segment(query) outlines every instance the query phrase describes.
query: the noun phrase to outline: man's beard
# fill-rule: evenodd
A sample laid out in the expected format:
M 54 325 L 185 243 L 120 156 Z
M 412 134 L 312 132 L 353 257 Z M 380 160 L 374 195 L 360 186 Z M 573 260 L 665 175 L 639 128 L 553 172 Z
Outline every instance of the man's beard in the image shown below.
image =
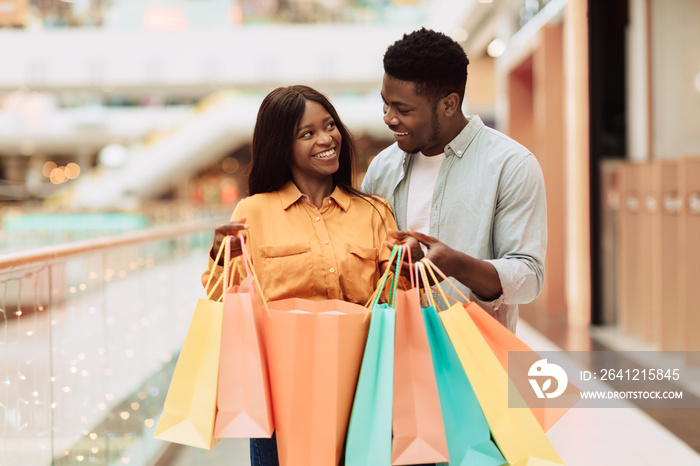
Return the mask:
M 426 149 L 432 147 L 439 141 L 440 133 L 439 123 L 437 115 L 437 102 L 433 109 L 431 117 L 431 132 L 430 136 L 427 141 L 422 147 L 420 146 L 410 153 L 415 153 L 422 152 Z

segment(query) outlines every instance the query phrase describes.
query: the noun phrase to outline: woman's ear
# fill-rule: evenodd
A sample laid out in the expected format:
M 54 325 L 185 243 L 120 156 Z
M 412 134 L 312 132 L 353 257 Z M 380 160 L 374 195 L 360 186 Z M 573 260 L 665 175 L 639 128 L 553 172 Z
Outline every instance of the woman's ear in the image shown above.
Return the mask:
M 443 110 L 446 117 L 451 117 L 456 113 L 460 111 L 461 100 L 457 93 L 452 93 L 442 99 Z

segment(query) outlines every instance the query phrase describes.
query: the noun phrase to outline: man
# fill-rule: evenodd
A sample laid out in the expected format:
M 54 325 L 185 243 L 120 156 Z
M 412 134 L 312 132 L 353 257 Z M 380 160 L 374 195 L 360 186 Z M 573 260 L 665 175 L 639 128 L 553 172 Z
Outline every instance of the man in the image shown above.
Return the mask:
M 362 185 L 363 191 L 383 197 L 392 204 L 400 232 L 390 232 L 395 239 L 411 243 L 415 259 L 422 255 L 416 241 L 421 243 L 426 256 L 460 288 L 510 330 L 515 332 L 519 304 L 530 302 L 537 297 L 543 287 L 546 244 L 546 209 L 544 184 L 540 166 L 531 152 L 503 134 L 485 126 L 478 116 L 465 116 L 461 109 L 466 85 L 468 58 L 460 45 L 442 33 L 421 29 L 403 37 L 388 48 L 384 56 L 384 74 L 381 94 L 384 102 L 384 121 L 393 132 L 396 142 L 381 152 L 370 164 Z

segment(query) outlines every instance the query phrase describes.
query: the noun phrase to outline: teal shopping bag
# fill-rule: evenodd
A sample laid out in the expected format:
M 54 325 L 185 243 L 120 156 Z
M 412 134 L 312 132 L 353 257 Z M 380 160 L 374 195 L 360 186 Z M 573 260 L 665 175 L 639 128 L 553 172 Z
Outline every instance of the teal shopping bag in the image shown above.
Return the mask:
M 388 273 L 381 278 L 371 309 L 371 320 L 347 433 L 345 466 L 370 466 L 391 465 L 392 419 L 395 325 L 395 309 L 393 305 L 397 280 L 395 274 L 389 299 L 390 304 L 377 304 L 387 278 Z M 397 257 L 401 258 L 401 246 L 394 246 L 389 264 Z
M 438 315 L 436 308 L 432 306 L 422 308 L 432 356 L 445 427 L 450 461 L 448 465 L 490 466 L 501 465 L 506 463 L 501 453 L 490 437 L 490 430 L 473 389 L 464 371 L 457 354 Z

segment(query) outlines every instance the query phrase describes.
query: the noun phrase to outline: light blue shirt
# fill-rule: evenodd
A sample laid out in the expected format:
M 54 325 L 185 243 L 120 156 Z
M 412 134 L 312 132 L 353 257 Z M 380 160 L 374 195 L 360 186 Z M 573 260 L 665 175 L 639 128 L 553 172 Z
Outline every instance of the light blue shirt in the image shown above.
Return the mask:
M 469 116 L 469 123 L 445 148 L 446 158 L 441 167 L 433 194 L 428 235 L 436 238 L 448 246 L 476 258 L 490 262 L 497 271 L 503 291 L 502 295 L 493 301 L 485 301 L 455 280 L 451 279 L 467 296 L 476 301 L 513 332 L 519 315 L 517 305 L 533 301 L 542 290 L 547 237 L 545 188 L 541 169 L 535 157 L 526 148 L 499 132 L 486 126 L 478 116 Z M 383 150 L 371 163 L 362 184 L 362 191 L 385 198 L 392 205 L 399 229 L 405 230 L 409 179 L 414 154 L 403 152 L 396 143 Z M 443 289 L 455 298 L 458 294 L 446 285 Z

